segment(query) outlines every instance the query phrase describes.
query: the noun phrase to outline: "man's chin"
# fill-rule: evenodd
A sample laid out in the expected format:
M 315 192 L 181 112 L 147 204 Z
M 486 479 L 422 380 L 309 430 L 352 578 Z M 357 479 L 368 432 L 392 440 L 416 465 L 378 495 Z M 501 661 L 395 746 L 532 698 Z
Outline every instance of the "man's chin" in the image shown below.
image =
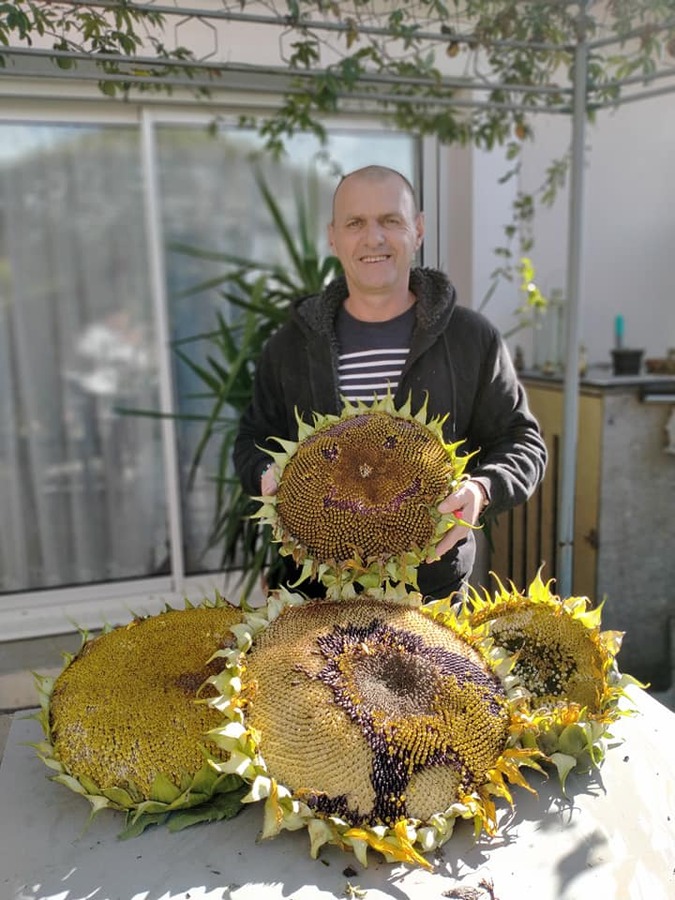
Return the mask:
M 396 274 L 388 264 L 379 264 L 381 265 L 361 266 L 358 274 L 360 283 L 375 289 L 379 288 L 383 290 L 394 287 L 397 281 Z

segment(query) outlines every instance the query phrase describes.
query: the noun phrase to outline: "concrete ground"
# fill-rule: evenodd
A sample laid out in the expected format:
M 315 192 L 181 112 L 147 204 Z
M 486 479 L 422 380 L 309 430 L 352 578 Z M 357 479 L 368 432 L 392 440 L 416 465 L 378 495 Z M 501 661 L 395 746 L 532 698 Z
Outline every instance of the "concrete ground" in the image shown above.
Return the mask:
M 2 757 L 11 725 L 11 717 L 7 715 L 0 715 L 0 760 Z
M 470 822 L 459 822 L 449 843 L 428 857 L 434 871 L 384 861 L 371 851 L 368 869 L 336 847 L 322 847 L 320 859 L 310 859 L 307 829 L 283 833 L 273 840 L 258 840 L 264 814 L 260 804 L 251 804 L 236 820 L 198 826 L 171 834 L 159 827 L 148 829 L 140 839 L 119 840 L 120 816 L 102 814 L 87 824 L 87 802 L 45 777 L 47 769 L 25 745 L 40 739 L 38 723 L 14 719 L 0 775 L 0 896 L 5 900 L 60 898 L 144 898 L 268 900 L 295 897 L 304 900 L 363 896 L 371 900 L 427 900 L 444 897 L 498 897 L 502 900 L 588 900 L 592 898 L 673 900 L 672 747 L 675 742 L 675 715 L 637 689 L 629 691 L 638 715 L 622 717 L 612 730 L 621 746 L 610 749 L 600 775 L 570 775 L 565 798 L 556 779 L 529 772 L 525 775 L 535 793 L 514 786 L 514 811 L 500 802 L 499 818 L 504 832 L 495 839 L 475 838 Z
M 73 653 L 78 650 L 82 643 L 79 632 L 33 639 L 0 643 L 0 713 L 29 708 L 39 705 L 32 672 L 37 672 L 42 675 L 57 675 L 64 666 L 63 652 Z

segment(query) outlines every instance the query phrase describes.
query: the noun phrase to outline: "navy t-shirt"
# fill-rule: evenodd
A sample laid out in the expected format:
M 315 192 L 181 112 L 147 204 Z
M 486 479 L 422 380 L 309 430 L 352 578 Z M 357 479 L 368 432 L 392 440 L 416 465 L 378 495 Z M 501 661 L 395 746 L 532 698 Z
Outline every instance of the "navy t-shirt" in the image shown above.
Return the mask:
M 403 367 L 408 354 L 415 321 L 415 306 L 393 319 L 382 322 L 370 322 L 357 319 L 348 313 L 343 306 L 338 313 L 336 324 L 339 347 L 339 377 L 340 393 L 351 401 L 371 402 L 375 395 L 382 397 L 389 391 L 395 394 Z

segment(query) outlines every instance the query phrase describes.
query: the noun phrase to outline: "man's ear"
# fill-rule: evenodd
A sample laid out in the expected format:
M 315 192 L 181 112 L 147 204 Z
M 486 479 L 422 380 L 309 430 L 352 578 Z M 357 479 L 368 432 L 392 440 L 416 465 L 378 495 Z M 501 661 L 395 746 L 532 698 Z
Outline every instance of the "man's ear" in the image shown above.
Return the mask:
M 332 251 L 335 252 L 334 233 L 334 228 L 332 222 L 328 224 L 327 229 L 328 242 Z
M 416 251 L 421 245 L 424 237 L 425 231 L 425 221 L 423 212 L 419 212 L 416 218 L 415 227 L 417 239 L 416 244 Z

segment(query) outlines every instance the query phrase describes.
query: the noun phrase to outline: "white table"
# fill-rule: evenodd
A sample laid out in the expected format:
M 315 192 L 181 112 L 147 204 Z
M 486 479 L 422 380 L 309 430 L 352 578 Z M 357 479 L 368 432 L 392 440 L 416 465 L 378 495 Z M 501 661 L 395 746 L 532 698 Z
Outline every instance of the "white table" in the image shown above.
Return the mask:
M 326 900 L 350 895 L 350 888 L 365 891 L 365 900 L 441 900 L 445 897 L 490 900 L 490 893 L 479 885 L 482 880 L 494 883 L 494 900 L 673 900 L 675 896 L 675 715 L 641 690 L 633 690 L 640 715 L 620 720 L 613 731 L 623 742 L 611 749 L 598 777 L 569 778 L 569 801 L 562 796 L 556 781 L 529 776 L 538 793 L 537 798 L 518 788 L 514 816 L 504 811 L 505 826 L 496 839 L 482 838 L 475 844 L 468 823 L 457 824 L 453 838 L 439 852 L 434 873 L 382 862 L 374 853 L 366 870 L 351 855 L 325 847 L 319 860 L 310 859 L 307 832 L 285 833 L 271 841 L 256 843 L 263 809 L 251 806 L 231 821 L 195 826 L 175 835 L 157 827 L 130 841 L 117 841 L 122 815 L 105 810 L 86 829 L 89 807 L 85 800 L 47 779 L 47 769 L 23 743 L 41 738 L 38 724 L 19 713 L 13 720 L 0 770 L 0 900 Z

